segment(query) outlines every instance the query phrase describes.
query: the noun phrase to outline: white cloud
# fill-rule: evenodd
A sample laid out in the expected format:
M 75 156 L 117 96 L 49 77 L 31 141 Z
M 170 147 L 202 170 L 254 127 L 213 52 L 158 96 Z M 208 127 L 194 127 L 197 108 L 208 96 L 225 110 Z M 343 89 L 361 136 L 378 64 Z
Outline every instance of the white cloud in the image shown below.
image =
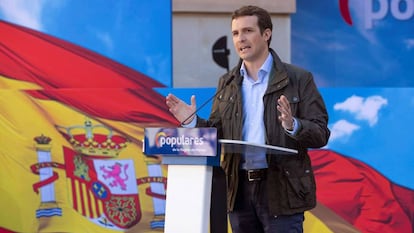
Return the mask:
M 372 126 L 376 124 L 378 120 L 378 113 L 380 109 L 388 103 L 387 99 L 380 96 L 371 96 L 365 99 L 361 97 L 353 95 L 344 101 L 345 102 L 335 104 L 334 107 L 335 110 L 340 110 L 352 113 L 358 120 L 364 120 L 368 121 L 369 125 Z
M 0 10 L 4 16 L 4 19 L 13 23 L 17 24 L 34 29 L 38 30 L 42 30 L 41 15 L 42 9 L 45 3 L 45 0 L 29 0 L 31 1 L 23 0 L 0 0 Z
M 360 126 L 353 124 L 345 120 L 340 120 L 338 121 L 332 125 L 331 130 L 330 141 L 332 141 L 341 138 L 345 138 L 351 136 L 354 132 L 360 128 Z

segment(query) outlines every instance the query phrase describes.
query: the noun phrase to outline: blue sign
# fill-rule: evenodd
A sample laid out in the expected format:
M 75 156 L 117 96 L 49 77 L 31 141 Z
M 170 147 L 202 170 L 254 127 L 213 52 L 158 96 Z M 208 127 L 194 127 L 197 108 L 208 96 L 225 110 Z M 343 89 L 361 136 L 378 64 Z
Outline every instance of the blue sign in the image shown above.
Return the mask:
M 176 155 L 185 156 L 216 156 L 217 152 L 217 132 L 216 128 L 146 128 L 145 131 L 144 146 L 143 150 L 145 155 L 161 155 L 166 156 L 171 155 L 178 156 Z

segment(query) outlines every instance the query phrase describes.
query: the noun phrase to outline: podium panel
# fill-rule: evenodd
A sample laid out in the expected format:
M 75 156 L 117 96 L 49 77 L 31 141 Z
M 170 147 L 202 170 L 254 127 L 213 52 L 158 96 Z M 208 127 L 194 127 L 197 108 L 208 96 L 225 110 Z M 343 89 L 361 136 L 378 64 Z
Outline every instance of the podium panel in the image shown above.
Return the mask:
M 168 165 L 168 175 L 166 197 L 166 206 L 165 227 L 164 232 L 168 233 L 187 232 L 208 233 L 209 229 L 213 166 L 220 166 L 220 158 L 217 145 L 217 132 L 215 128 L 145 128 L 145 138 L 143 144 L 143 152 L 148 156 L 162 156 L 162 163 Z
M 212 167 L 203 165 L 168 165 L 168 176 L 166 210 L 165 229 L 165 233 L 192 232 L 208 233 L 210 218 L 210 213 L 212 177 Z
M 162 160 L 163 164 L 199 165 L 220 166 L 220 160 L 217 143 L 217 132 L 216 128 L 145 128 L 145 136 L 143 144 L 143 153 L 149 156 L 162 156 Z

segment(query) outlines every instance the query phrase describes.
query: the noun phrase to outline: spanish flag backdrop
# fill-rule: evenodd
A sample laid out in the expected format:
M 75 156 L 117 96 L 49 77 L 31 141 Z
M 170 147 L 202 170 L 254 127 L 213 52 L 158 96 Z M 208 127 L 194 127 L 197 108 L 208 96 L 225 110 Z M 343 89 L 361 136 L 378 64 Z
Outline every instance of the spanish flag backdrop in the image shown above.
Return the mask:
M 172 117 L 165 105 L 163 96 L 153 89 L 164 87 L 155 80 L 105 57 L 73 44 L 27 28 L 0 21 L 0 214 L 0 232 L 162 232 L 164 228 L 165 210 L 165 195 L 167 187 L 167 168 L 156 159 L 145 157 L 142 153 L 141 143 L 145 126 L 177 126 L 178 122 Z M 396 185 L 365 164 L 330 150 L 313 150 L 311 154 L 318 185 L 318 207 L 306 213 L 305 232 L 321 233 L 336 232 L 412 232 L 414 211 L 414 191 Z

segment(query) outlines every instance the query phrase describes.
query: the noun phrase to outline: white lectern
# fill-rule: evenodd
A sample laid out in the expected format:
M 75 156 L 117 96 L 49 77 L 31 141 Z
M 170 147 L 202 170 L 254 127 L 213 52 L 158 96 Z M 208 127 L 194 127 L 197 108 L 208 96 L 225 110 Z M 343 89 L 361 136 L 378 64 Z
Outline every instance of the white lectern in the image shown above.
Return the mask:
M 243 141 L 222 139 L 217 141 L 217 132 L 215 128 L 145 128 L 144 154 L 151 156 L 162 156 L 162 163 L 168 165 L 168 176 L 166 198 L 165 233 L 208 233 L 209 231 L 213 166 L 220 166 L 220 148 L 226 152 L 239 153 L 243 153 L 247 150 L 254 151 L 264 151 L 268 154 L 288 155 L 293 154 L 298 154 L 296 150 L 275 146 L 254 144 Z M 225 187 L 225 178 L 223 174 L 217 182 L 220 195 L 213 195 L 221 206 L 215 209 L 215 215 L 219 216 L 219 220 L 214 219 L 222 225 L 226 224 L 225 229 L 221 228 L 216 231 L 222 232 L 227 231 L 226 198 Z
M 168 176 L 166 196 L 166 211 L 164 232 L 169 233 L 209 233 L 212 178 L 213 166 L 219 166 L 220 162 L 220 157 L 217 151 L 217 137 L 215 128 L 145 128 L 144 154 L 151 156 L 159 155 L 162 156 L 162 163 L 168 165 Z

